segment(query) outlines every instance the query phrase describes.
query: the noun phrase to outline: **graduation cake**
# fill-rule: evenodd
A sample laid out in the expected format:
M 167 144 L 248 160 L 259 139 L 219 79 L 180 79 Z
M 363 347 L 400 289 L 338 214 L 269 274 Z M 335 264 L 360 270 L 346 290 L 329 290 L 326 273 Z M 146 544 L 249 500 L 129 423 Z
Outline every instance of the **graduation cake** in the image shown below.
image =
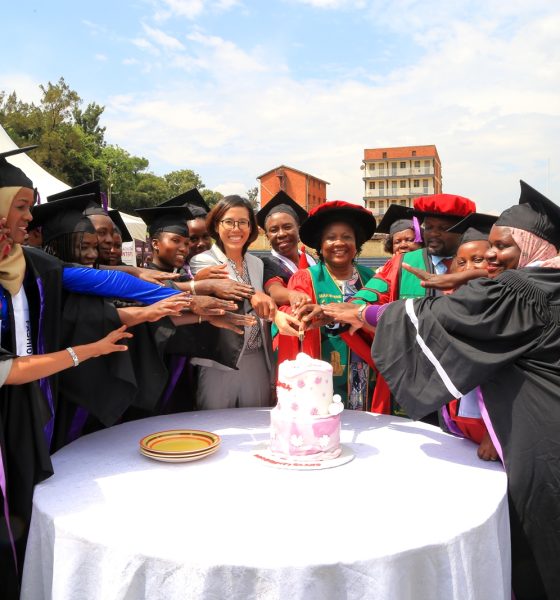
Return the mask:
M 344 408 L 339 395 L 333 396 L 332 366 L 326 362 L 314 359 L 303 353 L 299 353 L 295 360 L 284 361 L 279 365 L 277 387 L 277 406 L 271 410 L 271 434 L 270 451 L 278 456 L 293 459 L 311 457 L 316 460 L 329 460 L 337 457 L 341 454 L 340 441 L 340 414 Z

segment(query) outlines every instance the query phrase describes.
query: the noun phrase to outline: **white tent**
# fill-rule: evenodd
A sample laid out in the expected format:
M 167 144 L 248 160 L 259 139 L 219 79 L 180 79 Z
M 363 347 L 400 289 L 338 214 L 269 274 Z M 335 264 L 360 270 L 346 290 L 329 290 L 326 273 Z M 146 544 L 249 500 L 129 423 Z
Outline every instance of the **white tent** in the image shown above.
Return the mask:
M 31 179 L 34 185 L 38 189 L 40 197 L 43 201 L 50 195 L 66 190 L 70 187 L 50 174 L 39 165 L 32 160 L 27 154 L 23 153 L 17 155 L 11 156 L 6 159 L 13 164 L 23 170 L 26 175 Z M 142 241 L 146 240 L 146 225 L 140 218 L 123 213 L 120 213 L 127 227 L 133 238 Z M 11 139 L 2 126 L 0 124 L 0 152 L 4 152 L 15 149 L 18 147 Z

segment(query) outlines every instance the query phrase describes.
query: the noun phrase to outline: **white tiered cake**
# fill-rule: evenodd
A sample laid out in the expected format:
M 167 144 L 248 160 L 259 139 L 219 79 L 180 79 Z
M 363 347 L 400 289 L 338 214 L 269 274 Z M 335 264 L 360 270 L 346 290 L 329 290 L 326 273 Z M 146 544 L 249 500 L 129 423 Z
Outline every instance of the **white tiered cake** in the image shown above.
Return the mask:
M 337 457 L 341 454 L 340 441 L 340 416 L 343 406 L 339 395 L 333 396 L 332 367 L 329 363 L 314 359 L 303 353 L 299 353 L 294 361 L 285 361 L 279 365 L 277 388 L 277 405 L 271 412 L 271 438 L 270 451 L 277 456 L 293 459 L 302 458 L 318 460 L 329 460 Z

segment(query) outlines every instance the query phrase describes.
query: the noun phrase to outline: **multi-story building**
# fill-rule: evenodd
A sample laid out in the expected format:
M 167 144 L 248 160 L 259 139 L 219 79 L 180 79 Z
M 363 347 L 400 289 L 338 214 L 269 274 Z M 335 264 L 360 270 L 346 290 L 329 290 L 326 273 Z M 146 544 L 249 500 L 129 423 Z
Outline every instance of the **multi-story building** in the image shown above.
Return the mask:
M 364 149 L 364 157 L 362 166 L 364 186 L 364 205 L 379 219 L 385 212 L 389 205 L 395 203 L 405 206 L 412 206 L 414 199 L 418 197 L 442 192 L 441 165 L 437 150 L 435 145 L 369 149 Z
M 260 182 L 260 188 L 261 208 L 274 196 L 280 191 L 284 191 L 307 211 L 322 203 L 326 202 L 326 187 L 330 183 L 304 172 L 284 165 L 279 166 L 257 177 Z

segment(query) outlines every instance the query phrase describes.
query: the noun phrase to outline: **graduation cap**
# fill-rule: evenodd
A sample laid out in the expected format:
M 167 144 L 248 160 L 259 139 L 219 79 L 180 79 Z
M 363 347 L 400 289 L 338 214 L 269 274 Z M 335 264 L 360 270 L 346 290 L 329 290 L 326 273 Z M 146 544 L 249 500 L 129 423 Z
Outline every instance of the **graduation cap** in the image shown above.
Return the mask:
M 94 195 L 89 194 L 64 198 L 39 205 L 33 209 L 33 220 L 37 219 L 42 228 L 43 245 L 65 234 L 80 232 L 96 233 L 90 220 L 83 215 L 83 211 L 86 206 L 94 200 Z
M 393 235 L 401 231 L 408 229 L 414 229 L 414 225 L 412 220 L 413 214 L 412 208 L 396 204 L 391 204 L 388 208 L 378 225 L 375 232 Z
M 413 214 L 420 218 L 431 217 L 448 218 L 462 218 L 476 211 L 476 206 L 474 202 L 467 198 L 452 194 L 435 194 L 431 195 L 419 197 L 414 200 L 414 207 Z
M 508 208 L 500 215 L 495 224 L 499 226 L 513 227 L 525 230 L 547 241 L 556 247 L 560 249 L 560 207 L 525 182 L 520 180 L 521 192 L 518 205 Z
M 37 145 L 28 146 L 14 149 L 0 153 L 0 187 L 23 187 L 33 189 L 33 183 L 25 174 L 22 170 L 6 160 L 7 157 L 22 153 L 26 153 L 33 149 L 37 148 Z
M 123 242 L 129 242 L 134 241 L 128 229 L 125 224 L 119 211 L 114 209 L 108 211 L 108 215 L 111 219 L 120 233 Z
M 468 242 L 488 240 L 489 233 L 492 227 L 498 218 L 496 215 L 492 215 L 481 213 L 472 213 L 461 221 L 448 229 L 449 232 L 462 234 L 460 245 Z
M 284 191 L 280 191 L 270 199 L 256 214 L 256 219 L 259 226 L 264 230 L 266 221 L 269 216 L 278 213 L 287 213 L 294 217 L 296 221 L 300 226 L 308 217 L 307 211 L 288 195 Z
M 190 211 L 192 215 L 192 218 L 205 217 L 210 212 L 210 208 L 197 188 L 194 188 L 177 196 L 158 205 L 158 207 L 162 207 L 177 206 L 181 207 L 186 206 Z
M 71 197 L 93 194 L 97 205 L 101 205 L 101 188 L 99 179 L 94 181 L 90 181 L 49 196 L 47 198 L 47 202 L 49 202 Z
M 135 213 L 147 224 L 149 237 L 153 237 L 160 232 L 169 232 L 188 237 L 188 230 L 186 221 L 193 219 L 192 212 L 185 206 L 159 206 L 150 208 L 136 209 Z

